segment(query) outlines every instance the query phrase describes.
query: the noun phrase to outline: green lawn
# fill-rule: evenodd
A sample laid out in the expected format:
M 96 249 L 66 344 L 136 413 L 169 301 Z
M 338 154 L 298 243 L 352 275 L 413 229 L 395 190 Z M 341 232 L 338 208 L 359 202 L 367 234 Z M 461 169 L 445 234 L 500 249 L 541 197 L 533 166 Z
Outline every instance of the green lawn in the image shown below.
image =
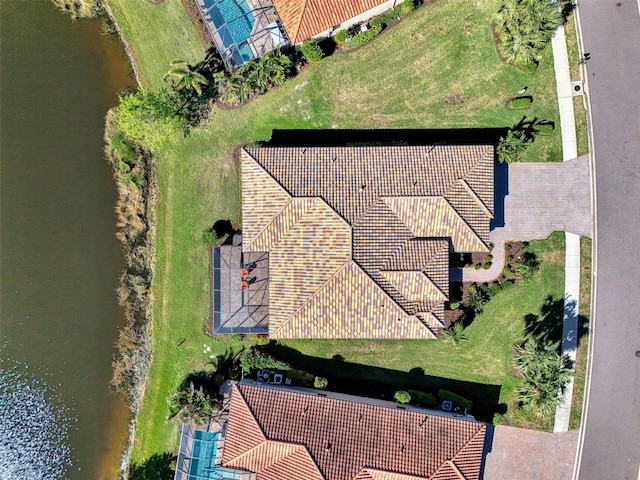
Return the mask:
M 159 187 L 156 271 L 152 285 L 154 300 L 153 347 L 155 351 L 132 458 L 139 463 L 154 454 L 176 450 L 177 424 L 165 421 L 168 397 L 187 373 L 208 361 L 202 345 L 210 345 L 214 355 L 230 347 L 241 348 L 238 338 L 211 339 L 202 333 L 209 309 L 208 256 L 199 233 L 220 218 L 240 222 L 239 176 L 232 152 L 240 145 L 270 138 L 272 129 L 511 127 L 524 113 L 506 110 L 505 102 L 525 86 L 535 101 L 525 115 L 559 122 L 550 48 L 546 51 L 541 66 L 534 75 L 527 75 L 497 59 L 490 29 L 490 15 L 499 8 L 498 0 L 471 3 L 465 0 L 449 0 L 422 7 L 368 45 L 347 54 L 336 54 L 306 68 L 287 84 L 236 110 L 214 110 L 207 125 L 193 130 L 188 138 L 175 138 L 155 154 Z M 520 426 L 527 421 L 510 415 L 516 381 L 508 372 L 509 345 L 522 336 L 522 316 L 538 312 L 546 295 L 563 295 L 562 240 L 538 244 L 544 268 L 533 279 L 520 287 L 502 293 L 488 304 L 485 312 L 468 328 L 469 340 L 458 349 L 438 342 L 289 342 L 291 346 L 309 355 L 327 358 L 339 353 L 349 361 L 405 372 L 419 366 L 429 375 L 503 386 L 499 397 L 509 408 L 506 419 Z M 181 58 L 195 63 L 204 53 L 179 0 L 168 0 L 158 5 L 146 1 L 108 0 L 138 60 L 144 85 L 159 86 L 171 60 Z M 527 161 L 561 161 L 560 133 L 558 128 L 552 137 L 540 137 L 527 152 Z

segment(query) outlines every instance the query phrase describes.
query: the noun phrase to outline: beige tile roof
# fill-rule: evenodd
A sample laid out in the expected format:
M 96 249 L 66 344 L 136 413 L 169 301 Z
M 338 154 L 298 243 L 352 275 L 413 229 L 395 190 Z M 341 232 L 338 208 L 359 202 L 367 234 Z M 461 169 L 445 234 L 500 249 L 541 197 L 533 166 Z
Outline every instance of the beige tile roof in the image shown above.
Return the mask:
M 323 32 L 381 4 L 386 0 L 273 0 L 273 3 L 292 44 L 297 44 L 308 38 Z
M 479 476 L 486 428 L 484 423 L 358 402 L 358 397 L 329 398 L 287 389 L 240 384 L 233 387 L 229 417 L 223 454 L 223 465 L 258 472 L 258 479 L 284 479 L 295 478 L 333 480 L 477 480 Z
M 456 251 L 488 251 L 489 222 L 493 215 L 493 148 L 489 146 L 435 146 L 395 147 L 335 147 L 293 148 L 277 147 L 246 149 L 242 151 L 243 248 L 245 252 L 270 252 L 270 335 L 275 338 L 433 338 L 442 324 L 444 304 L 449 294 L 449 244 Z

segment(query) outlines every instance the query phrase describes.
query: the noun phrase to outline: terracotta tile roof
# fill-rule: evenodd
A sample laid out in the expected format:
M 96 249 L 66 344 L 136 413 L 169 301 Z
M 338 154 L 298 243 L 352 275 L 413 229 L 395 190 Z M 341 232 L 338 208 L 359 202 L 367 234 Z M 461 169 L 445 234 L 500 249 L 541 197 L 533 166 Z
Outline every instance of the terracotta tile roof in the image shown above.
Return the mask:
M 282 23 L 293 45 L 299 43 L 306 39 L 323 32 L 337 25 L 384 3 L 385 0 L 272 0 Z
M 333 480 L 477 480 L 479 476 L 486 428 L 483 423 L 444 416 L 359 402 L 365 400 L 358 397 L 329 398 L 299 391 L 240 383 L 233 388 L 222 463 L 226 466 L 253 471 L 258 474 L 258 479 L 286 479 L 295 478 Z
M 488 251 L 489 222 L 493 215 L 493 148 L 488 146 L 424 146 L 420 147 L 264 148 L 242 150 L 243 248 L 245 252 L 269 252 L 270 264 L 269 295 L 270 335 L 275 338 L 433 338 L 442 324 L 444 306 L 449 294 L 449 245 L 456 251 Z

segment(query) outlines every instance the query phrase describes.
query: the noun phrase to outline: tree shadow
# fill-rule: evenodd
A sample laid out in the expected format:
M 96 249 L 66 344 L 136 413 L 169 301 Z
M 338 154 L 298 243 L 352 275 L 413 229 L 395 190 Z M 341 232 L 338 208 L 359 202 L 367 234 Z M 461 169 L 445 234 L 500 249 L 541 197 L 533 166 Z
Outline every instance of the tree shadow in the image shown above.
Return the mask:
M 450 379 L 426 374 L 421 367 L 414 367 L 407 372 L 347 362 L 340 354 L 328 359 L 306 355 L 290 347 L 271 340 L 270 343 L 256 348 L 278 359 L 286 362 L 295 368 L 327 379 L 329 383 L 328 389 L 335 392 L 393 401 L 394 393 L 400 389 L 404 390 L 411 389 L 436 394 L 439 389 L 449 390 L 473 401 L 473 407 L 470 412 L 477 420 L 492 422 L 494 412 L 501 411 L 499 400 L 501 386 Z
M 561 342 L 564 336 L 571 338 L 575 336 L 578 346 L 583 337 L 588 334 L 588 321 L 587 317 L 578 314 L 577 319 L 577 332 L 562 331 L 568 327 L 564 325 L 564 316 L 575 316 L 576 305 L 575 301 L 565 303 L 564 298 L 554 298 L 549 294 L 541 307 L 539 314 L 527 314 L 524 318 L 525 326 L 524 331 L 527 336 L 533 337 L 545 342 L 557 343 Z
M 130 467 L 129 480 L 169 480 L 173 479 L 175 466 L 176 456 L 172 453 L 167 452 L 159 454 L 154 454 L 142 463 L 132 463 Z

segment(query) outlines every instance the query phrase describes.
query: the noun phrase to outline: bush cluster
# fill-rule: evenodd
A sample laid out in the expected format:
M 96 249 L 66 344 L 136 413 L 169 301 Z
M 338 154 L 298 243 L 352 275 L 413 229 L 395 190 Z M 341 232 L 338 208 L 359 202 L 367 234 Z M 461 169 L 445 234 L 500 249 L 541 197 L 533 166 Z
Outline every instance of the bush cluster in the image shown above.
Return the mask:
M 533 97 L 529 96 L 520 96 L 522 97 L 517 97 L 510 99 L 508 103 L 508 107 L 513 110 L 526 109 L 530 108 L 533 102 Z
M 382 25 L 376 25 L 372 26 L 365 31 L 361 32 L 350 38 L 344 43 L 344 49 L 350 49 L 355 48 L 363 45 L 367 43 L 377 36 L 382 30 Z
M 300 48 L 301 53 L 303 54 L 307 61 L 311 63 L 316 62 L 320 60 L 324 57 L 324 53 L 322 49 L 314 39 L 306 39 L 302 44 Z
M 327 388 L 328 384 L 328 380 L 325 378 L 316 376 L 314 379 L 314 388 L 323 390 Z
M 257 95 L 265 93 L 270 88 L 284 84 L 290 73 L 291 60 L 280 51 L 276 50 L 257 59 L 246 63 L 234 71 L 227 71 L 216 74 L 215 79 L 218 101 L 232 105 L 241 105 Z
M 334 39 L 337 44 L 341 44 L 345 42 L 347 40 L 348 36 L 349 35 L 347 30 L 346 29 L 342 29 L 335 33 Z
M 394 397 L 395 401 L 401 404 L 407 404 L 412 401 L 411 400 L 411 396 L 407 391 L 401 390 L 395 392 Z
M 414 390 L 407 390 L 407 391 L 411 398 L 412 403 L 421 406 L 431 408 L 435 408 L 437 405 L 437 400 L 435 396 L 429 393 L 425 393 L 420 391 Z

